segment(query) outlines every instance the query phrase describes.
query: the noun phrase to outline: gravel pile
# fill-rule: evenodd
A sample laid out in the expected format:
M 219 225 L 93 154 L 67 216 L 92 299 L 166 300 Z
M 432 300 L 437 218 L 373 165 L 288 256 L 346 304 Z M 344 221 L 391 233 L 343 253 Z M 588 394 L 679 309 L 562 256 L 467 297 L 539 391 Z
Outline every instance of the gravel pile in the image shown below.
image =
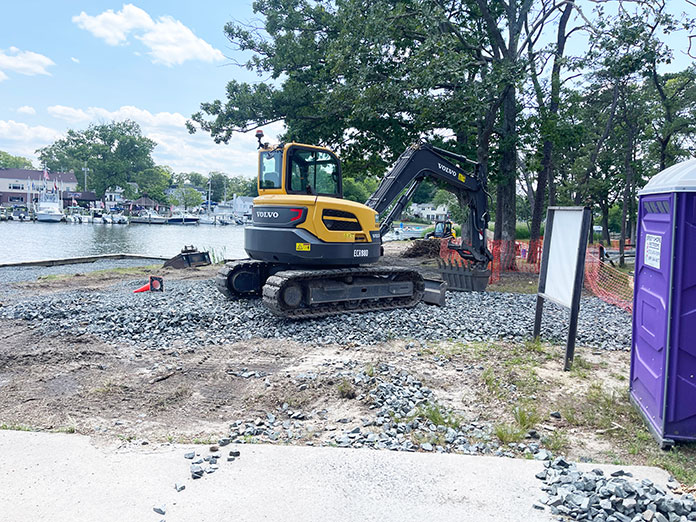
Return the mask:
M 237 420 L 231 424 L 229 436 L 220 440 L 219 444 L 259 442 L 317 445 L 357 448 L 386 449 L 396 451 L 415 451 L 488 455 L 514 457 L 523 454 L 539 460 L 547 460 L 553 456 L 548 450 L 541 448 L 535 431 L 529 431 L 526 442 L 501 445 L 492 433 L 492 425 L 485 423 L 467 423 L 462 417 L 439 406 L 433 392 L 405 370 L 383 363 L 366 370 L 356 361 L 348 361 L 340 368 L 322 376 L 312 373 L 296 375 L 292 382 L 299 390 L 325 385 L 334 386 L 344 399 L 354 399 L 364 405 L 373 414 L 359 419 L 345 418 L 329 420 L 329 411 L 325 409 L 308 411 L 291 407 L 286 403 L 253 419 Z
M 479 341 L 497 340 L 520 341 L 531 338 L 536 297 L 532 295 L 499 293 L 447 293 L 447 307 L 442 308 L 420 304 L 413 309 L 343 315 L 313 320 L 283 320 L 272 315 L 259 300 L 228 301 L 216 290 L 212 281 L 165 281 L 165 292 L 132 294 L 144 282 L 140 280 L 115 285 L 103 291 L 71 291 L 16 300 L 0 308 L 0 318 L 28 320 L 45 334 L 79 335 L 92 334 L 109 341 L 166 349 L 179 341 L 191 346 L 227 343 L 254 338 L 284 338 L 312 344 L 373 344 L 397 338 L 424 341 L 438 340 Z M 594 297 L 582 299 L 578 329 L 578 345 L 613 350 L 630 348 L 631 315 Z M 542 339 L 563 344 L 567 336 L 568 312 L 558 307 L 546 305 Z
M 579 471 L 575 464 L 570 463 L 559 457 L 552 461 L 546 463 L 547 468 L 536 476 L 546 483 L 542 488 L 548 494 L 534 508 L 542 510 L 548 509 L 553 515 L 562 515 L 561 520 L 583 520 L 599 522 L 683 522 L 696 520 L 696 500 L 689 494 L 676 498 L 647 479 L 639 481 L 630 478 L 633 476 L 620 470 L 607 477 L 602 470 L 596 469 L 589 472 Z

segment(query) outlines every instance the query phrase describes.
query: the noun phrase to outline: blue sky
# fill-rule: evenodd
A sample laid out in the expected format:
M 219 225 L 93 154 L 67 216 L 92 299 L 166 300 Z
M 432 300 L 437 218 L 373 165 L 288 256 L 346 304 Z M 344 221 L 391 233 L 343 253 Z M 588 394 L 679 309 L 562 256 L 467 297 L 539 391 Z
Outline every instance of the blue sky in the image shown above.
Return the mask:
M 182 125 L 202 102 L 224 97 L 225 84 L 233 78 L 243 81 L 258 81 L 256 74 L 231 64 L 230 58 L 243 59 L 232 47 L 222 31 L 229 20 L 248 21 L 254 19 L 250 2 L 199 1 L 195 2 L 151 1 L 129 4 L 110 1 L 48 1 L 26 0 L 22 2 L 3 2 L 0 19 L 0 150 L 35 159 L 34 149 L 51 143 L 69 128 L 84 129 L 89 123 L 131 118 L 141 124 L 144 132 L 158 143 L 153 156 L 157 163 L 169 165 L 177 171 L 207 172 L 219 170 L 233 174 L 254 175 L 256 139 L 252 134 L 235 136 L 229 145 L 216 145 L 206 133 L 189 134 Z M 282 129 L 278 124 L 266 130 L 271 136 Z
M 171 166 L 176 172 L 191 171 L 206 173 L 215 170 L 252 177 L 256 167 L 256 141 L 252 133 L 235 135 L 227 145 L 216 145 L 206 133 L 189 134 L 184 127 L 185 120 L 199 109 L 200 102 L 223 98 L 225 86 L 230 79 L 253 82 L 261 80 L 254 73 L 232 64 L 231 60 L 244 61 L 245 57 L 236 52 L 224 35 L 223 27 L 230 20 L 245 22 L 253 21 L 252 1 L 213 1 L 149 0 L 132 3 L 102 0 L 4 0 L 0 9 L 0 150 L 31 158 L 38 165 L 33 151 L 50 144 L 70 129 L 84 129 L 91 123 L 129 118 L 138 122 L 146 135 L 158 142 L 153 155 L 157 163 Z M 688 41 L 685 33 L 670 36 L 677 59 L 670 70 L 683 69 L 693 61 L 684 55 Z M 684 0 L 669 0 L 671 12 L 696 11 Z M 282 125 L 276 124 L 263 129 L 271 139 L 282 130 Z M 587 0 L 581 0 L 589 11 L 592 4 Z M 582 52 L 575 41 L 572 52 Z

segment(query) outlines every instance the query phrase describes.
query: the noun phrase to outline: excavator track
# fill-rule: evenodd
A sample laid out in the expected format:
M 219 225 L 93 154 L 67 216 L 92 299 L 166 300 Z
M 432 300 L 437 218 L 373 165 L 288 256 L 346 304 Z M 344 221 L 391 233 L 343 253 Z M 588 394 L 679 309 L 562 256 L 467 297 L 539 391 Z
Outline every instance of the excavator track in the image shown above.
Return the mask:
M 278 272 L 268 278 L 263 287 L 263 301 L 266 307 L 276 315 L 287 318 L 314 318 L 354 312 L 379 311 L 414 307 L 422 300 L 425 289 L 423 277 L 416 271 L 405 267 L 354 267 L 347 268 L 320 270 L 287 270 Z M 334 293 L 338 299 L 333 302 L 327 301 Z
M 229 299 L 235 299 L 253 297 L 259 297 L 262 293 L 262 289 L 269 270 L 269 263 L 250 259 L 245 259 L 241 260 L 237 260 L 226 263 L 218 272 L 215 279 L 216 287 L 223 295 Z M 238 280 L 245 283 L 244 289 L 235 288 L 234 284 L 236 279 L 241 274 L 248 274 L 246 281 Z

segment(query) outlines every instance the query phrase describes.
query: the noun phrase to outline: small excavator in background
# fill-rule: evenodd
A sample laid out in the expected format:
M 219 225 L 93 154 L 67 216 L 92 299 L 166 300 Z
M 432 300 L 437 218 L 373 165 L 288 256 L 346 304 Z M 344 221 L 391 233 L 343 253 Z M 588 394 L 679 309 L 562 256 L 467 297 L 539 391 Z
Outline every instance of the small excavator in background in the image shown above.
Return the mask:
M 216 284 L 221 293 L 230 298 L 261 296 L 266 307 L 276 315 L 288 318 L 311 318 L 350 312 L 396 309 L 415 306 L 429 293 L 441 293 L 441 281 L 428 281 L 415 269 L 390 266 L 373 266 L 383 254 L 382 240 L 424 179 L 431 178 L 442 181 L 452 190 L 467 191 L 469 198 L 471 243 L 450 247 L 471 264 L 471 271 L 485 271 L 493 257 L 486 247 L 485 233 L 488 221 L 487 194 L 473 162 L 464 157 L 422 142 L 410 146 L 383 179 L 375 193 L 363 204 L 343 199 L 341 165 L 337 156 L 327 148 L 293 142 L 272 147 L 262 142 L 264 132 L 256 131 L 259 144 L 258 197 L 253 200 L 252 225 L 245 227 L 245 249 L 250 258 L 228 262 L 217 274 Z M 473 173 L 464 171 L 460 164 L 473 164 Z M 431 297 L 432 302 L 444 302 L 443 296 Z
M 437 220 L 434 227 L 433 231 L 429 232 L 424 236 L 426 239 L 435 238 L 449 238 L 456 239 L 456 233 L 453 227 L 453 223 L 448 220 Z

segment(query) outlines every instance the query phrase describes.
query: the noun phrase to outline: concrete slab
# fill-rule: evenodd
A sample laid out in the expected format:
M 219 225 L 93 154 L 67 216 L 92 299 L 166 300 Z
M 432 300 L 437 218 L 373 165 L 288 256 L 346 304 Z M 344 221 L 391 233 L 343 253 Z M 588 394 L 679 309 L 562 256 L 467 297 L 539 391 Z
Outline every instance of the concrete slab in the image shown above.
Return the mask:
M 69 521 L 213 521 L 224 520 L 247 521 L 269 520 L 296 521 L 464 521 L 535 521 L 552 520 L 550 515 L 534 509 L 531 505 L 542 495 L 540 481 L 533 476 L 544 467 L 541 462 L 504 458 L 329 448 L 259 445 L 227 446 L 221 449 L 220 470 L 196 480 L 190 479 L 189 461 L 182 456 L 193 449 L 204 456 L 209 454 L 208 446 L 147 446 L 122 450 L 95 448 L 87 437 L 77 435 L 0 431 L 0 520 L 8 522 L 34 520 Z M 633 467 L 633 474 L 664 484 L 669 476 L 660 469 Z M 241 457 L 234 462 L 225 462 L 229 449 L 241 450 Z M 166 516 L 158 515 L 152 507 L 166 505 Z M 185 483 L 186 490 L 176 493 L 174 483 Z M 615 470 L 617 466 L 600 466 L 608 472 Z

